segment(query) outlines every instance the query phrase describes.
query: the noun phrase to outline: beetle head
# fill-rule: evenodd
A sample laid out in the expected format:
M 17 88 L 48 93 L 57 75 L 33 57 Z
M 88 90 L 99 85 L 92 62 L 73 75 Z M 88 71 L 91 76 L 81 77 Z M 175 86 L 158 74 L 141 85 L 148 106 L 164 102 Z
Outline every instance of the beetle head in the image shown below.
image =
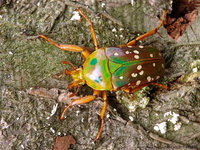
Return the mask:
M 70 70 L 70 74 L 72 77 L 74 82 L 71 84 L 74 84 L 74 86 L 82 85 L 85 84 L 85 81 L 83 77 L 83 72 L 82 68 L 79 68 L 75 69 L 71 71 Z
M 64 64 L 68 64 L 72 66 L 73 68 L 73 70 L 69 71 L 71 70 L 66 69 L 65 72 L 66 74 L 71 75 L 73 79 L 73 83 L 69 84 L 69 85 L 70 90 L 71 88 L 85 84 L 85 81 L 83 77 L 82 68 L 78 68 L 71 63 L 72 62 L 66 61 L 61 62 Z

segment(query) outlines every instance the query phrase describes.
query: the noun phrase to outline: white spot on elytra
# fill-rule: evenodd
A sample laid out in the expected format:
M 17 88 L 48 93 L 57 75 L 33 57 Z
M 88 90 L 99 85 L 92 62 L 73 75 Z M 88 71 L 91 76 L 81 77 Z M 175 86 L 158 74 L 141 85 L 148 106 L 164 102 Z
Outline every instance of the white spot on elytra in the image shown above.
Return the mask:
M 135 55 L 134 57 L 135 59 L 139 59 L 139 55 Z
M 142 68 L 141 64 L 140 66 L 139 64 L 137 67 L 137 70 L 141 70 Z
M 161 76 L 157 76 L 156 79 L 159 79 L 160 77 Z
M 129 51 L 124 52 L 127 54 L 129 54 Z
M 148 83 L 149 82 L 151 81 L 151 77 L 149 75 L 147 78 Z
M 114 54 L 114 56 L 118 56 L 119 55 L 116 51 Z
M 139 51 L 135 50 L 133 51 L 135 54 L 139 54 Z
M 157 66 L 155 65 L 157 64 L 153 63 L 153 67 Z
M 140 45 L 139 48 L 144 48 L 144 46 Z
M 140 85 L 141 81 L 139 79 L 136 83 L 136 85 Z
M 133 77 L 137 77 L 137 73 L 132 73 L 131 76 Z
M 122 80 L 123 78 L 123 76 L 118 77 Z
M 134 46 L 129 46 L 127 47 L 132 48 Z
M 153 54 L 150 54 L 151 59 L 153 56 Z
M 143 75 L 144 73 L 143 69 L 142 71 L 139 72 L 140 75 Z
M 159 53 L 159 56 L 161 56 L 161 53 Z

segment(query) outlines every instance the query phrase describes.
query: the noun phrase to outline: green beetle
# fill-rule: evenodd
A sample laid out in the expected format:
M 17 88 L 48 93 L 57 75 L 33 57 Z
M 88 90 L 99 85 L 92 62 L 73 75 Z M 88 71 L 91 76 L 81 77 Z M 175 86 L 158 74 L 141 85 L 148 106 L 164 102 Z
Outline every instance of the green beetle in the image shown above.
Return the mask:
M 165 86 L 152 82 L 158 79 L 163 75 L 164 71 L 164 60 L 160 53 L 157 49 L 152 47 L 136 46 L 136 43 L 140 40 L 142 40 L 156 33 L 159 28 L 163 25 L 166 15 L 166 11 L 164 11 L 160 24 L 155 28 L 149 32 L 142 35 L 126 44 L 114 47 L 99 48 L 92 22 L 90 21 L 80 8 L 76 9 L 90 24 L 90 28 L 95 47 L 95 51 L 91 53 L 91 49 L 89 48 L 73 45 L 68 45 L 58 44 L 43 35 L 39 35 L 38 38 L 41 37 L 62 50 L 69 51 L 77 52 L 81 52 L 85 60 L 83 67 L 77 68 L 69 62 L 65 62 L 63 63 L 72 65 L 74 69 L 70 71 L 66 69 L 66 74 L 73 76 L 73 83 L 69 85 L 69 88 L 78 87 L 78 89 L 81 85 L 86 84 L 94 90 L 93 95 L 91 95 L 80 98 L 74 100 L 66 107 L 61 116 L 60 119 L 64 119 L 64 114 L 68 109 L 70 107 L 74 105 L 87 103 L 93 100 L 98 97 L 101 93 L 104 101 L 102 110 L 100 115 L 101 119 L 101 126 L 97 135 L 96 140 L 100 138 L 104 125 L 104 118 L 106 110 L 107 98 L 106 91 L 112 91 L 123 90 L 127 92 L 132 93 L 142 88 L 151 84 L 161 85 L 159 86 L 165 87 Z

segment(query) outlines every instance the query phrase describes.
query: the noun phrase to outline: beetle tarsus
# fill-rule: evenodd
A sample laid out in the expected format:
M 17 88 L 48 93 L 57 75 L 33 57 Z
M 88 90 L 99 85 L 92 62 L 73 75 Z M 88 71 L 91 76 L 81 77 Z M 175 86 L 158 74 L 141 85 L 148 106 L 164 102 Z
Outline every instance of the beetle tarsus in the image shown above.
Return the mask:
M 126 44 L 126 46 L 134 46 L 138 43 L 136 42 L 143 40 L 148 37 L 153 35 L 153 34 L 157 33 L 157 32 L 163 25 L 166 19 L 167 12 L 165 9 L 163 12 L 163 15 L 161 19 L 160 23 L 157 27 L 146 33 L 142 35 L 131 41 Z
M 100 116 L 101 120 L 101 125 L 98 132 L 97 137 L 96 136 L 95 141 L 99 139 L 102 133 L 104 126 L 104 120 L 106 111 L 107 103 L 107 96 L 106 91 L 103 91 L 103 99 L 104 101 Z
M 94 100 L 97 96 L 93 95 L 88 95 L 90 96 L 87 96 L 73 100 L 69 105 L 65 108 L 60 117 L 60 120 L 63 120 L 64 119 L 64 115 L 65 113 L 71 106 L 80 104 L 84 104 Z

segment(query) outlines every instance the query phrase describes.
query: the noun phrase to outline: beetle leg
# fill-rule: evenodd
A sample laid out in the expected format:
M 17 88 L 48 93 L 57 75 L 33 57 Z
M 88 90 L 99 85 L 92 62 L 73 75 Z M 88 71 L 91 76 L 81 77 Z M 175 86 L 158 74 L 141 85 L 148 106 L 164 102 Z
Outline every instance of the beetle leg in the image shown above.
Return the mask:
M 100 116 L 101 118 L 101 125 L 96 138 L 95 137 L 95 141 L 99 139 L 102 133 L 104 125 L 104 120 L 106 111 L 107 103 L 107 96 L 106 91 L 103 91 L 103 99 L 104 101 Z
M 84 57 L 85 58 L 87 58 L 90 54 L 90 50 L 92 49 L 80 46 L 72 45 L 58 44 L 53 41 L 47 37 L 43 35 L 39 35 L 35 38 L 42 38 L 44 39 L 55 46 L 61 49 L 61 50 L 68 51 L 77 52 L 81 52 Z
M 90 25 L 90 29 L 94 44 L 95 45 L 95 49 L 98 49 L 99 48 L 98 43 L 96 36 L 96 35 L 93 24 L 90 20 L 83 12 L 79 7 L 77 10 L 87 21 Z
M 157 32 L 164 23 L 166 18 L 167 11 L 165 9 L 163 12 L 163 15 L 161 19 L 160 23 L 157 27 L 150 31 L 142 35 L 131 41 L 126 44 L 126 46 L 135 46 L 137 42 L 146 38 L 156 33 L 157 33 Z
M 165 89 L 169 89 L 169 87 L 165 86 L 165 85 L 154 82 L 150 82 L 152 83 L 149 83 L 149 85 L 155 85 Z
M 73 89 L 71 88 L 78 86 L 80 82 L 73 82 L 69 84 L 68 87 L 69 89 Z
M 138 86 L 134 88 L 132 88 L 128 86 L 124 88 L 123 87 L 123 91 L 127 92 L 128 93 L 133 93 L 143 88 L 144 87 L 148 86 L 148 84 L 144 84 L 139 86 Z
M 94 91 L 93 95 L 91 95 L 80 98 L 74 100 L 65 108 L 60 117 L 60 120 L 63 120 L 64 119 L 64 115 L 67 110 L 72 106 L 80 104 L 84 104 L 89 102 L 92 101 L 99 96 L 99 91 Z
M 128 93 L 133 93 L 143 88 L 144 87 L 151 85 L 156 85 L 166 89 L 168 89 L 168 87 L 164 85 L 157 83 L 153 82 L 149 82 L 151 83 L 148 83 L 138 86 L 134 88 L 132 88 L 128 86 L 124 88 L 123 87 L 123 91 L 127 92 Z
M 74 97 L 73 96 L 77 95 L 77 94 L 79 91 L 81 86 L 79 85 L 78 85 L 76 90 L 75 93 L 70 94 L 69 98 L 70 97 Z

